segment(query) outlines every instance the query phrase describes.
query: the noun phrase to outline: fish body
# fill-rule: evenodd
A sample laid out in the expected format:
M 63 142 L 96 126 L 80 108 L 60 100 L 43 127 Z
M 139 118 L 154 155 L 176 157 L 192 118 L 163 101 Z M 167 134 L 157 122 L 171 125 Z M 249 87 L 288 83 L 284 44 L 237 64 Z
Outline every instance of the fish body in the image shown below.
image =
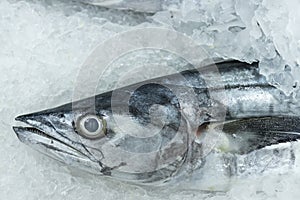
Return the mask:
M 181 0 L 164 1 L 165 0 L 81 0 L 81 2 L 93 5 L 109 8 L 124 10 L 131 10 L 139 12 L 152 13 L 153 13 L 160 11 L 165 9 L 163 8 L 173 5 L 173 7 L 178 7 L 181 2 Z
M 17 117 L 16 120 L 24 122 L 31 127 L 14 127 L 14 130 L 21 141 L 58 160 L 89 172 L 139 184 L 150 184 L 170 182 L 174 180 L 202 177 L 207 167 L 203 164 L 212 160 L 211 155 L 216 154 L 230 156 L 237 162 L 237 156 L 248 156 L 271 145 L 295 141 L 299 139 L 300 119 L 298 111 L 294 109 L 293 104 L 283 92 L 268 83 L 264 76 L 260 75 L 257 63 L 249 64 L 237 61 L 216 63 L 217 71 L 210 70 L 212 66 L 188 70 L 178 73 L 145 81 L 100 94 L 93 97 L 70 103 L 54 108 Z M 221 165 L 232 172 L 227 176 L 236 175 L 232 171 L 231 166 Z M 293 154 L 284 154 L 285 158 L 292 160 Z M 218 168 L 221 173 L 227 170 Z M 275 157 L 280 161 L 280 156 Z
M 142 12 L 156 12 L 161 10 L 162 9 L 162 5 L 160 0 L 148 0 L 146 1 L 136 0 L 93 0 L 87 0 L 89 1 L 84 1 L 82 2 L 103 7 L 110 8 L 125 10 L 132 10 Z

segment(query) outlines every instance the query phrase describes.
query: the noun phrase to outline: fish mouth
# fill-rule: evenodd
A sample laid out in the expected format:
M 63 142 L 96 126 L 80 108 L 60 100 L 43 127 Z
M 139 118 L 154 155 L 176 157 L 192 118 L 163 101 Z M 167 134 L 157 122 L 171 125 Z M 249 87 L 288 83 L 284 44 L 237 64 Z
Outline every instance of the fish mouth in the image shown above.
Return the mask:
M 42 137 L 49 138 L 47 139 L 54 140 L 60 142 L 60 141 L 51 136 L 46 134 L 46 133 L 39 129 L 34 127 L 26 127 L 18 126 L 14 126 L 13 129 L 17 136 L 19 140 L 23 142 L 23 135 L 21 134 L 29 133 L 38 135 Z
M 42 153 L 45 155 L 75 168 L 81 169 L 84 171 L 91 172 L 95 174 L 101 174 L 102 167 L 99 162 L 91 153 L 89 147 L 79 142 L 77 142 L 69 138 L 72 134 L 71 130 L 67 130 L 66 132 L 61 132 L 55 128 L 53 122 L 49 119 L 49 115 L 45 115 L 40 112 L 20 116 L 16 117 L 15 120 L 26 124 L 26 126 L 14 126 L 12 127 L 18 138 L 21 142 Z
M 89 160 L 85 155 L 75 148 L 67 143 L 68 142 L 61 139 L 57 139 L 59 138 L 54 136 L 59 135 L 53 128 L 46 125 L 44 125 L 40 122 L 33 120 L 30 115 L 23 115 L 15 118 L 16 121 L 22 122 L 30 126 L 14 126 L 12 127 L 18 138 L 21 142 L 51 157 L 60 161 L 65 162 L 66 155 L 71 158 L 76 159 L 85 160 Z

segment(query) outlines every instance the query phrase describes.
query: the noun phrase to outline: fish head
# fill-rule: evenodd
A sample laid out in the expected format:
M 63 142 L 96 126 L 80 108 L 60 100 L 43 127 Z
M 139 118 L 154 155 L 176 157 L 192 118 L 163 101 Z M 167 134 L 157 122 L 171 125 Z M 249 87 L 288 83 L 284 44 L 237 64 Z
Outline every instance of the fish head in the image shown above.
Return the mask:
M 80 110 L 72 110 L 72 103 L 71 103 L 58 107 L 15 117 L 16 121 L 20 121 L 29 125 L 25 127 L 21 126 L 15 126 L 13 128 L 19 140 L 29 146 L 57 160 L 82 169 L 88 168 L 90 172 L 98 172 L 99 168 L 98 164 L 99 155 L 92 155 L 89 149 L 91 146 L 88 142 L 84 142 L 85 138 L 77 133 L 74 123 L 75 123 Z
M 120 89 L 114 98 L 116 91 L 108 92 L 86 99 L 75 102 L 69 103 L 59 107 L 29 114 L 19 116 L 15 119 L 27 124 L 31 127 L 13 127 L 20 141 L 54 158 L 67 164 L 86 171 L 116 178 L 122 180 L 143 183 L 165 180 L 169 178 L 177 172 L 184 162 L 187 154 L 188 138 L 186 131 L 186 124 L 180 112 L 180 106 L 176 98 L 167 88 L 154 84 L 148 84 L 137 88 L 127 99 L 125 97 L 128 92 L 128 88 Z

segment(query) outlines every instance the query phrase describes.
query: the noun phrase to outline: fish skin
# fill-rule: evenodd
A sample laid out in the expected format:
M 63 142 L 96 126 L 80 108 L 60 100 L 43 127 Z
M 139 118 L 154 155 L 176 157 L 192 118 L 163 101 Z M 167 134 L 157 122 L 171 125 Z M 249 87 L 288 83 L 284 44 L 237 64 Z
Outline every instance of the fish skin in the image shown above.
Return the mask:
M 229 61 L 215 64 L 222 80 L 214 80 L 214 72 L 210 71 L 211 66 L 195 70 L 187 70 L 177 74 L 157 78 L 127 86 L 75 102 L 66 104 L 58 107 L 24 115 L 18 116 L 16 120 L 28 124 L 32 128 L 20 127 L 13 127 L 20 141 L 56 159 L 83 170 L 135 183 L 144 183 L 165 182 L 180 175 L 187 167 L 191 171 L 200 169 L 191 163 L 203 159 L 205 137 L 210 134 L 211 130 L 221 130 L 223 139 L 221 143 L 228 140 L 229 148 L 226 150 L 230 153 L 245 154 L 270 145 L 285 142 L 295 141 L 300 138 L 298 131 L 299 113 L 291 108 L 292 101 L 282 101 L 288 98 L 285 94 L 267 82 L 264 76 L 259 74 L 258 63 L 249 64 L 237 61 Z M 98 139 L 88 139 L 79 134 L 74 125 L 79 116 L 92 113 L 106 120 L 107 128 L 105 137 Z M 238 145 L 231 149 L 230 145 L 236 141 L 234 135 L 242 134 L 238 141 L 241 143 L 249 141 L 249 136 L 245 137 L 245 127 L 252 127 L 249 135 L 261 140 L 255 148 L 246 149 Z M 153 105 L 161 105 L 156 110 L 169 117 L 161 120 L 150 119 L 150 110 Z M 112 103 L 118 111 L 123 111 L 123 106 L 128 107 L 130 116 L 124 117 L 122 112 L 113 115 Z M 141 130 L 147 133 L 158 132 L 147 137 L 138 137 L 131 133 Z M 187 87 L 197 96 L 191 101 L 186 96 Z M 212 96 L 226 93 L 224 99 L 212 99 Z M 209 89 L 206 82 L 210 76 L 212 80 Z M 197 128 L 204 125 L 204 128 L 198 129 L 201 133 L 197 134 Z M 124 97 L 130 93 L 129 102 Z M 114 93 L 118 94 L 118 99 L 113 98 Z M 288 123 L 293 128 L 285 128 Z M 196 154 L 190 150 L 197 151 L 202 153 Z M 95 106 L 95 113 L 91 107 Z M 261 127 L 268 127 L 261 131 Z M 207 142 L 220 142 L 216 140 Z M 221 118 L 223 113 L 226 118 Z M 161 123 L 164 119 L 168 122 Z M 119 126 L 125 128 L 120 130 Z M 267 138 L 272 138 L 271 142 Z M 255 126 L 251 126 L 254 122 Z

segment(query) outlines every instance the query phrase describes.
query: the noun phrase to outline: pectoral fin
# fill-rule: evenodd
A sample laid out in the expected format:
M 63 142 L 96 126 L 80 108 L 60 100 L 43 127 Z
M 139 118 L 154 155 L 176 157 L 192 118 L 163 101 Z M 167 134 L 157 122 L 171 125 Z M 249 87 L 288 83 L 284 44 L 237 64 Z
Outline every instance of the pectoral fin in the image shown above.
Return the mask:
M 272 116 L 268 117 L 263 117 L 247 118 L 230 121 L 226 122 L 221 125 L 216 126 L 216 128 L 222 130 L 227 136 L 230 142 L 230 148 L 227 149 L 229 152 L 241 154 L 246 154 L 252 151 L 276 144 L 296 141 L 300 139 L 300 117 L 294 116 Z

